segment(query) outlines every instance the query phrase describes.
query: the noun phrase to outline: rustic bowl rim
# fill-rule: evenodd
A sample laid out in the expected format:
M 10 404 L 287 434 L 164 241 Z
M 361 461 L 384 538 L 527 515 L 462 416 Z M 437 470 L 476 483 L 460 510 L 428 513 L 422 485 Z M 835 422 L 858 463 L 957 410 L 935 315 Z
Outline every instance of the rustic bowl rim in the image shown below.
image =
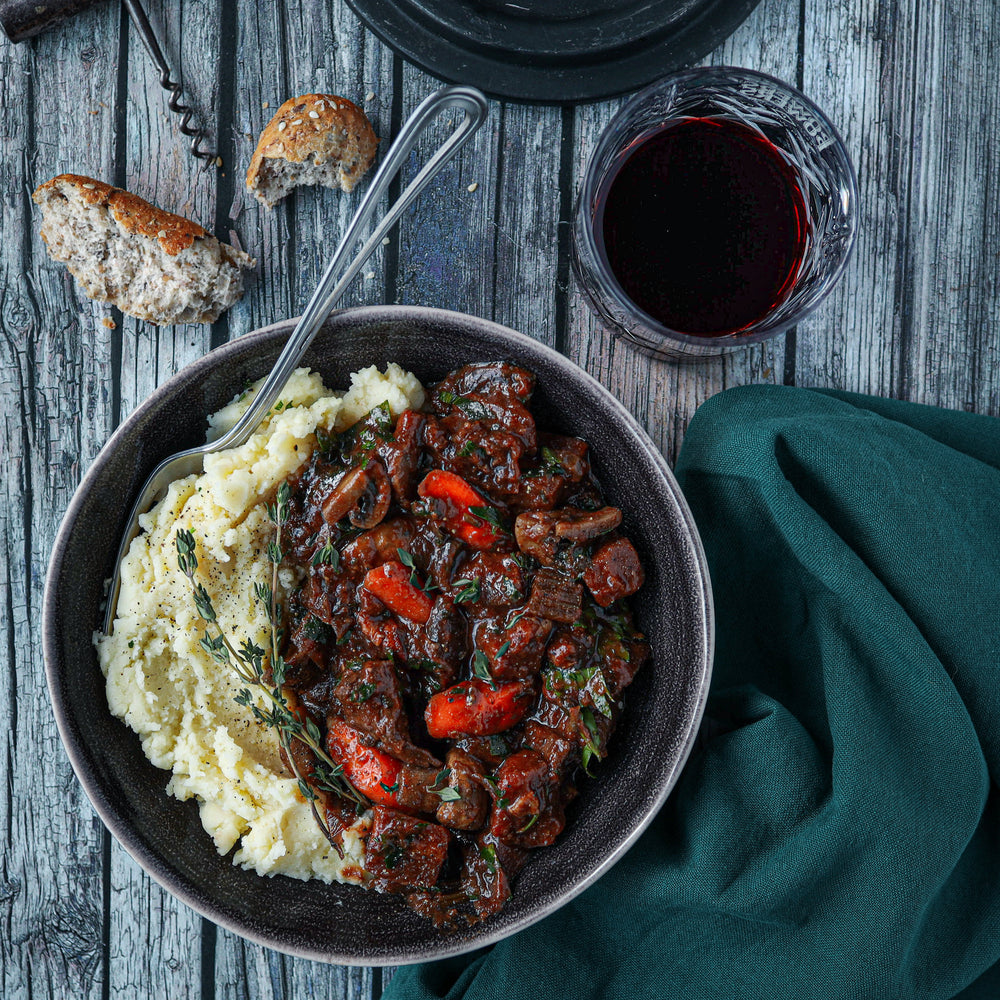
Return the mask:
M 160 385 L 121 422 L 88 468 L 69 503 L 54 542 L 47 570 L 42 612 L 42 644 L 47 685 L 59 734 L 75 775 L 105 826 L 134 861 L 165 889 L 203 917 L 249 941 L 295 956 L 330 963 L 367 966 L 396 965 L 448 958 L 496 943 L 538 922 L 587 889 L 620 860 L 651 822 L 673 789 L 691 753 L 708 694 L 714 652 L 715 632 L 711 585 L 704 550 L 688 505 L 666 460 L 631 413 L 601 383 L 562 354 L 542 342 L 493 321 L 455 311 L 422 306 L 384 305 L 352 307 L 332 312 L 320 336 L 351 323 L 437 322 L 474 328 L 512 344 L 547 355 L 547 360 L 563 369 L 570 379 L 582 380 L 607 406 L 610 418 L 621 422 L 650 458 L 672 496 L 688 536 L 699 585 L 702 655 L 698 677 L 698 692 L 681 738 L 681 753 L 638 823 L 614 845 L 598 866 L 558 896 L 546 902 L 517 921 L 449 947 L 447 936 L 441 936 L 441 948 L 394 952 L 390 955 L 337 953 L 335 949 L 321 952 L 254 930 L 206 902 L 176 872 L 167 869 L 160 854 L 150 849 L 113 806 L 70 733 L 70 716 L 58 675 L 61 658 L 57 644 L 56 585 L 72 531 L 89 491 L 98 483 L 106 463 L 150 410 L 193 380 L 202 380 L 230 355 L 289 333 L 298 319 L 284 319 L 250 332 L 201 356 Z

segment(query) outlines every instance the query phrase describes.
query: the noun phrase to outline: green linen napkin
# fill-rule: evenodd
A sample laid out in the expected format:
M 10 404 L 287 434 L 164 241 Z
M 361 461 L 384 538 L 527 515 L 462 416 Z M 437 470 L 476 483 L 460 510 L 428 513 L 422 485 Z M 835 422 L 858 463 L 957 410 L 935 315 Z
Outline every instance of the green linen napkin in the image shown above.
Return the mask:
M 676 470 L 707 550 L 715 597 L 718 643 L 711 694 L 698 744 L 673 795 L 635 848 L 597 884 L 545 921 L 483 953 L 400 971 L 386 989 L 386 1000 L 577 998 L 1000 998 L 1000 420 L 854 395 L 777 387 L 745 387 L 708 400 L 692 421 Z

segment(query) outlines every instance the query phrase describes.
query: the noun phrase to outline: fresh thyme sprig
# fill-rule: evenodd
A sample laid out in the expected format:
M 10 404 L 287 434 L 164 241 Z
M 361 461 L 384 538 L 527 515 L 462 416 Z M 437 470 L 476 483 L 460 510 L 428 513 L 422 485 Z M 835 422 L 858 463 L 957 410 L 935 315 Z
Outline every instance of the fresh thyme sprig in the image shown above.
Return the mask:
M 278 569 L 284 555 L 281 548 L 281 529 L 288 515 L 289 486 L 285 482 L 279 488 L 274 505 L 268 505 L 268 515 L 276 529 L 275 540 L 267 547 L 272 569 L 271 582 L 255 584 L 255 594 L 264 607 L 269 623 L 269 648 L 267 652 L 251 640 L 245 639 L 236 647 L 219 624 L 212 600 L 204 585 L 194 579 L 198 565 L 195 538 L 190 530 L 179 529 L 176 534 L 178 566 L 191 583 L 195 606 L 207 626 L 200 644 L 216 662 L 231 667 L 246 686 L 236 696 L 236 702 L 249 709 L 260 724 L 276 730 L 287 761 L 317 823 L 331 842 L 336 845 L 328 825 L 316 806 L 320 793 L 331 793 L 354 802 L 359 809 L 369 808 L 368 800 L 353 787 L 343 770 L 326 752 L 318 726 L 306 716 L 301 717 L 292 705 L 284 688 L 287 666 L 280 653 L 283 632 L 281 624 L 282 611 L 278 596 Z M 308 778 L 301 773 L 291 749 L 293 739 L 307 746 L 314 756 L 314 767 Z M 253 689 L 264 695 L 268 705 L 261 709 L 252 693 Z

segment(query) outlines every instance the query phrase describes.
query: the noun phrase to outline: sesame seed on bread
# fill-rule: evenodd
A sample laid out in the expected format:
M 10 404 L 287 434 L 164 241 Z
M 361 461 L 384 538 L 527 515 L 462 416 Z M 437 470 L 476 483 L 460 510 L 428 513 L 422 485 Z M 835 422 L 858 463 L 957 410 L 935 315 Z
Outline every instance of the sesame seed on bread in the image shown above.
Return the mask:
M 197 223 L 154 206 L 134 194 L 82 175 L 62 174 L 39 186 L 32 196 L 44 215 L 40 233 L 50 255 L 67 266 L 89 298 L 115 303 L 124 313 L 158 324 L 213 321 L 243 295 L 243 272 L 257 266 L 254 258 L 212 237 Z
M 335 95 L 309 94 L 286 101 L 263 130 L 247 172 L 246 187 L 270 209 L 297 185 L 318 184 L 350 192 L 374 160 L 378 140 L 364 112 L 349 100 Z

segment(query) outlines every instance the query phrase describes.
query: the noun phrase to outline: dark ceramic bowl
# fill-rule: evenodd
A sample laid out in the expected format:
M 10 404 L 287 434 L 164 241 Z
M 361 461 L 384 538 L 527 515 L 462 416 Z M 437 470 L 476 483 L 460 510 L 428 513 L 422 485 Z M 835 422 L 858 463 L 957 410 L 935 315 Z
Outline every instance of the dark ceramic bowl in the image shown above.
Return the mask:
M 256 876 L 217 854 L 192 801 L 182 803 L 164 794 L 168 773 L 153 767 L 142 753 L 138 737 L 110 714 L 91 634 L 102 622 L 103 581 L 109 577 L 129 504 L 156 462 L 171 452 L 203 442 L 207 415 L 222 407 L 249 380 L 266 375 L 294 324 L 289 320 L 230 342 L 185 369 L 160 388 L 124 422 L 95 460 L 73 498 L 53 549 L 44 600 L 43 639 L 47 678 L 60 732 L 77 776 L 110 831 L 149 874 L 199 913 L 244 937 L 285 952 L 331 962 L 366 965 L 391 965 L 445 957 L 486 945 L 532 924 L 584 890 L 617 861 L 656 814 L 675 782 L 690 750 L 708 689 L 713 639 L 710 587 L 701 546 L 687 506 L 663 458 L 624 407 L 587 374 L 560 355 L 533 340 L 491 322 L 456 313 L 412 307 L 372 307 L 335 313 L 304 360 L 333 387 L 347 386 L 350 371 L 395 360 L 429 384 L 467 361 L 510 359 L 538 373 L 534 408 L 541 427 L 586 438 L 608 501 L 624 509 L 624 526 L 643 557 L 647 583 L 634 601 L 639 623 L 651 640 L 654 655 L 625 694 L 626 708 L 609 753 L 570 808 L 567 828 L 555 846 L 537 851 L 515 883 L 513 898 L 501 913 L 471 929 L 440 933 L 396 898 L 348 886 Z

